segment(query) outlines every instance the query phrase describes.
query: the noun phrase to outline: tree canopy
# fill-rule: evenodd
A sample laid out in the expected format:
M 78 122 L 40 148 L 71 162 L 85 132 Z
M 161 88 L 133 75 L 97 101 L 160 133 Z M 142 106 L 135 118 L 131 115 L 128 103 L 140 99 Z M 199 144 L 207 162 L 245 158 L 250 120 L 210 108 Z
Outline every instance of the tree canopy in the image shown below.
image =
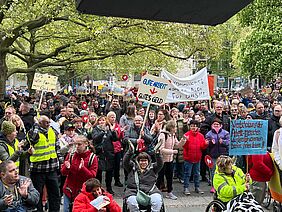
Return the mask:
M 244 72 L 253 77 L 260 77 L 265 80 L 268 81 L 278 74 L 281 74 L 282 54 L 282 5 L 281 1 L 271 0 L 255 0 L 254 2 L 242 11 L 239 15 L 239 19 L 242 26 L 245 27 L 244 35 L 240 41 L 236 61 L 237 66 Z

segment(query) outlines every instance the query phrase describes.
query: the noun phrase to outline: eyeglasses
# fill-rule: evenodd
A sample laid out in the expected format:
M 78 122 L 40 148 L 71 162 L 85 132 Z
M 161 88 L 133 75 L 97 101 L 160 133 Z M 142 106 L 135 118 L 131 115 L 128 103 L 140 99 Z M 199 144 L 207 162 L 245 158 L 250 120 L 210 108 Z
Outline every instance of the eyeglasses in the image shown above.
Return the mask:
M 281 110 L 274 110 L 274 112 L 278 112 L 277 113 L 281 112 Z
M 236 109 L 231 109 L 231 111 L 239 111 Z

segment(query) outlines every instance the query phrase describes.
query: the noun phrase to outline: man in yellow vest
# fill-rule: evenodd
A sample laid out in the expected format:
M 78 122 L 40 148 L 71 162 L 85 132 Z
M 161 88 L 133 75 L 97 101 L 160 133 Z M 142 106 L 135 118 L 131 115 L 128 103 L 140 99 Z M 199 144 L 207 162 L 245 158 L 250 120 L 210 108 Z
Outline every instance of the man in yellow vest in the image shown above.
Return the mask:
M 0 159 L 1 161 L 10 160 L 14 161 L 18 168 L 19 166 L 19 158 L 23 153 L 22 148 L 24 144 L 23 142 L 19 142 L 16 137 L 17 135 L 16 127 L 12 122 L 8 121 L 3 121 L 2 126 L 1 124 L 0 144 Z
M 30 176 L 35 188 L 39 191 L 42 200 L 43 189 L 44 185 L 46 185 L 48 196 L 49 207 L 49 211 L 56 212 L 60 212 L 60 198 L 58 178 L 59 162 L 57 155 L 58 146 L 57 137 L 56 133 L 50 125 L 50 119 L 46 116 L 42 115 L 39 119 L 39 123 L 34 125 L 34 126 L 28 133 L 27 137 L 34 149 L 33 153 L 30 157 L 31 164 L 30 165 L 30 169 L 31 171 Z M 42 201 L 39 201 L 37 208 L 37 212 L 43 212 L 43 208 Z

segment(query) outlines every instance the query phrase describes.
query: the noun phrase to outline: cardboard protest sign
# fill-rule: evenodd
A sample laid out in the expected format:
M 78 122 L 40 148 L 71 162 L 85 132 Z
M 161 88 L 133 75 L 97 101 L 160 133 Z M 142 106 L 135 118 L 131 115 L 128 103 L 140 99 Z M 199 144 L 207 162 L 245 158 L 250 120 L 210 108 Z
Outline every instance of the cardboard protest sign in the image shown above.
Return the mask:
M 266 154 L 267 150 L 267 139 L 268 125 L 268 121 L 266 120 L 231 120 L 230 123 L 230 135 L 231 137 L 229 147 L 229 154 L 232 155 L 251 155 Z
M 161 77 L 163 78 L 171 81 L 171 84 L 169 86 L 169 90 L 167 98 L 167 103 L 173 102 L 192 101 L 205 100 L 209 100 L 210 98 L 208 79 L 207 68 L 204 68 L 195 74 L 185 78 L 179 78 L 166 71 L 162 71 L 161 73 Z
M 48 74 L 45 74 L 35 73 L 32 86 L 32 89 L 46 91 L 54 91 L 56 90 L 58 77 L 57 76 L 53 76 Z
M 167 99 L 169 81 L 162 78 L 147 74 L 141 78 L 141 80 L 137 95 L 138 99 L 138 100 L 143 101 L 156 105 L 161 105 L 165 103 L 166 103 L 166 97 Z

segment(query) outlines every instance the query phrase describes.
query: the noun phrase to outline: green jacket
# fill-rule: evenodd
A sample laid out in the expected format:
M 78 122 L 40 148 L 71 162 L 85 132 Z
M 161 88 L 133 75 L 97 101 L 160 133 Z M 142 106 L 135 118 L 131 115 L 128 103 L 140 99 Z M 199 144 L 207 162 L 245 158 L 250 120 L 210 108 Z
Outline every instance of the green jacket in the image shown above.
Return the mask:
M 218 172 L 218 168 L 216 166 L 216 171 L 213 180 L 213 185 L 217 193 L 219 199 L 224 202 L 228 202 L 229 201 L 236 196 L 243 193 L 246 189 L 245 182 L 245 175 L 241 169 L 235 166 L 231 167 L 234 171 L 234 178 L 230 175 L 225 175 L 227 174 Z

